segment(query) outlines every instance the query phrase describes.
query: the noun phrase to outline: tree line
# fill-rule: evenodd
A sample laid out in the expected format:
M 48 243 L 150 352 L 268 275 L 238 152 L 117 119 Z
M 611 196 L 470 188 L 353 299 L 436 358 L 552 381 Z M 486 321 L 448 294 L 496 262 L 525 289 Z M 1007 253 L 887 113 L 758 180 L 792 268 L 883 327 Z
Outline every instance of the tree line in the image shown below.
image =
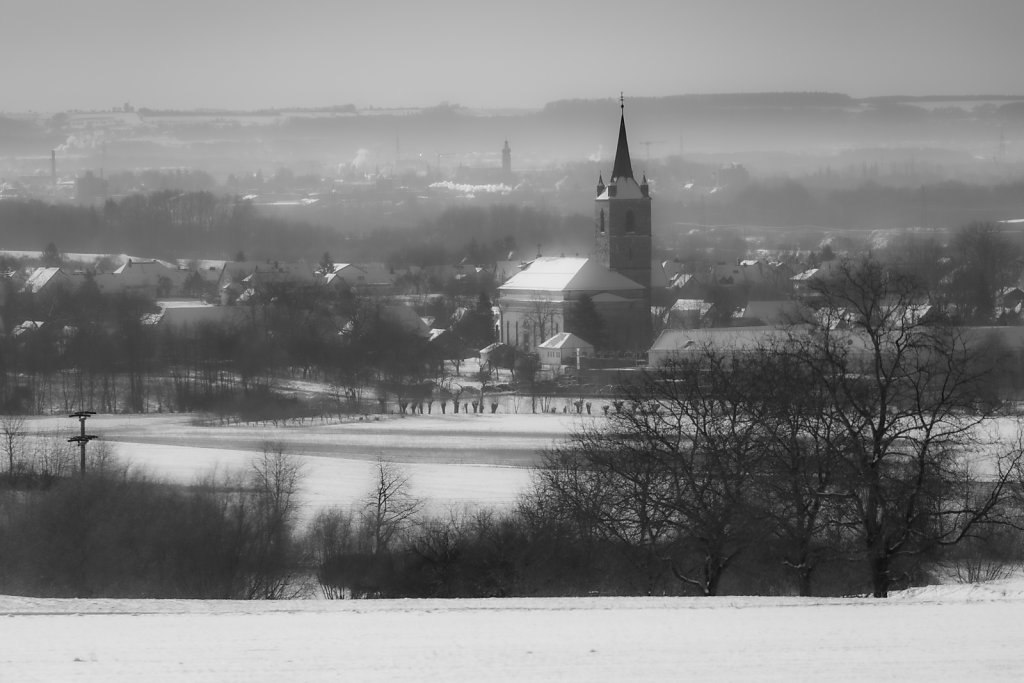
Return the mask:
M 412 266 L 453 265 L 463 259 L 472 264 L 489 264 L 519 250 L 519 245 L 549 244 L 553 235 L 564 235 L 566 245 L 589 237 L 589 220 L 579 216 L 566 218 L 552 210 L 506 205 L 449 208 L 436 216 L 424 215 L 416 229 L 400 229 L 386 226 L 320 225 L 291 221 L 261 212 L 247 199 L 205 191 L 162 190 L 107 200 L 102 206 L 78 206 L 30 200 L 0 201 L 0 223 L 7 248 L 33 250 L 52 242 L 67 252 L 94 253 L 128 253 L 168 259 L 229 258 L 241 250 L 251 258 L 281 260 L 314 260 L 324 251 L 343 256 L 346 262 L 386 262 L 397 269 Z
M 763 180 L 732 188 L 722 194 L 722 199 L 682 198 L 672 209 L 675 220 L 696 225 L 753 225 L 782 227 L 809 226 L 830 229 L 868 228 L 882 230 L 911 227 L 942 228 L 978 221 L 995 221 L 1018 217 L 1024 213 L 1024 183 L 1009 182 L 988 186 L 955 181 L 921 183 L 913 186 L 893 186 L 867 179 L 850 188 L 815 187 L 812 181 L 783 180 Z
M 0 408 L 4 413 L 43 414 L 88 408 L 108 413 L 205 411 L 226 418 L 263 421 L 377 411 L 376 397 L 399 403 L 444 382 L 447 360 L 459 360 L 493 341 L 491 302 L 485 294 L 435 304 L 440 324 L 450 328 L 444 338 L 433 343 L 391 315 L 398 306 L 376 298 L 317 286 L 267 285 L 245 301 L 224 309 L 226 320 L 178 327 L 158 324 L 159 309 L 142 297 L 101 295 L 89 277 L 84 285 L 74 292 L 59 289 L 45 296 L 9 291 L 6 309 L 10 318 L 43 322 L 24 326 L 0 340 Z M 301 399 L 279 388 L 283 380 L 315 380 L 326 388 L 317 395 Z

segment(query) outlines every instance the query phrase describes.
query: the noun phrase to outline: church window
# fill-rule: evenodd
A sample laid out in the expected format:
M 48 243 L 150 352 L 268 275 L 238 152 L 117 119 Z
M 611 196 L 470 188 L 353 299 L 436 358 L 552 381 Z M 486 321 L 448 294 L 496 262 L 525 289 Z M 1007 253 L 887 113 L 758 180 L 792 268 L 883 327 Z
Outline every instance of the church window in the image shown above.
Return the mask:
M 602 234 L 605 232 L 605 214 L 604 209 L 601 209 L 599 216 L 599 229 Z
M 635 217 L 633 211 L 630 210 L 626 212 L 625 219 L 625 228 L 627 233 L 635 233 Z

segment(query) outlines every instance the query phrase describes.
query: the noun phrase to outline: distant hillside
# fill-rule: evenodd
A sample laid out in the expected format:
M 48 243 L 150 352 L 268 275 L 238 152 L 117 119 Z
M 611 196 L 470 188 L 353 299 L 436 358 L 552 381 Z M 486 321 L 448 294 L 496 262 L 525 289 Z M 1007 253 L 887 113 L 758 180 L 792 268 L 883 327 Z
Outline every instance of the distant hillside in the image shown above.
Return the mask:
M 49 150 L 57 147 L 62 169 L 193 167 L 218 175 L 302 164 L 302 172 L 328 174 L 359 157 L 374 168 L 485 167 L 499 167 L 502 142 L 510 141 L 515 169 L 540 168 L 553 163 L 587 159 L 607 165 L 614 150 L 619 111 L 617 98 L 593 100 L 558 100 L 538 110 L 486 111 L 445 104 L 422 109 L 357 109 L 350 105 L 310 109 L 278 109 L 255 112 L 194 111 L 73 112 L 48 118 L 0 120 L 0 159 L 9 167 L 14 157 L 32 156 L 18 172 L 48 172 Z M 667 97 L 626 97 L 626 115 L 634 158 L 644 159 L 681 155 L 737 155 L 740 162 L 762 152 L 828 156 L 839 151 L 872 148 L 946 149 L 978 157 L 993 157 L 998 144 L 1009 154 L 1024 158 L 1018 140 L 1024 139 L 1024 96 L 1009 95 L 853 98 L 846 94 L 823 92 L 681 94 Z

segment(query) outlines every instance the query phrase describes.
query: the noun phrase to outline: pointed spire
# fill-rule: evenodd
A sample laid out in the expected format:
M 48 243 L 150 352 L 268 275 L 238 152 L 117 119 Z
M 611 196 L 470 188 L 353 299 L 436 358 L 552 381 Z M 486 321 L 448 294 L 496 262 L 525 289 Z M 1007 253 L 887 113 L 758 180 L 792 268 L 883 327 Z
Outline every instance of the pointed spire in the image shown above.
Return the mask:
M 624 98 L 620 92 L 620 108 L 621 112 L 620 121 L 620 127 L 615 159 L 611 177 L 612 183 L 619 179 L 633 178 L 633 174 L 627 140 L 624 119 Z
M 603 175 L 599 173 L 599 180 L 597 186 L 597 195 L 601 195 L 605 190 L 606 187 L 603 181 Z

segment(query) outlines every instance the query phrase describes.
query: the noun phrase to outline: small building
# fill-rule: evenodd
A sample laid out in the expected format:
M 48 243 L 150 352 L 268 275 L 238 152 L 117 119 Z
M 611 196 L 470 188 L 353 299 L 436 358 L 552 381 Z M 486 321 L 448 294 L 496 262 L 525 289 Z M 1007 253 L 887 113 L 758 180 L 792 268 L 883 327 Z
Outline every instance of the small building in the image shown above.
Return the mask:
M 703 327 L 713 305 L 701 299 L 677 299 L 665 314 L 663 324 L 666 329 L 694 329 Z
M 382 304 L 377 307 L 377 314 L 380 320 L 405 332 L 428 340 L 431 335 L 431 327 L 425 320 L 418 315 L 414 309 L 409 306 L 399 303 L 394 304 Z
M 538 345 L 537 349 L 542 365 L 555 367 L 574 364 L 578 358 L 588 358 L 594 355 L 594 346 L 571 332 L 563 332 L 553 336 Z
M 232 325 L 245 323 L 246 312 L 236 307 L 209 304 L 201 300 L 190 299 L 157 300 L 158 312 L 144 315 L 142 319 L 143 324 L 157 327 L 159 329 L 169 330 L 179 334 L 194 334 L 199 327 L 205 325 Z
M 147 260 L 129 259 L 112 273 L 98 273 L 93 278 L 99 292 L 107 295 L 128 294 L 142 296 L 152 299 L 179 295 L 191 272 L 177 265 L 153 259 Z
M 514 348 L 506 344 L 499 342 L 495 342 L 479 350 L 480 365 L 482 366 L 486 364 L 493 368 L 501 367 L 504 368 L 511 368 L 514 364 L 516 353 Z
M 366 294 L 385 294 L 392 290 L 395 276 L 385 264 L 377 263 L 358 264 L 348 263 L 334 264 L 332 271 L 327 273 L 322 277 L 325 285 L 342 291 L 347 290 L 352 290 Z
M 751 351 L 762 345 L 781 343 L 789 338 L 786 330 L 772 327 L 755 327 L 751 328 L 726 328 L 666 330 L 660 334 L 648 352 L 648 361 L 651 366 L 656 367 L 663 365 L 671 359 L 698 355 L 708 348 L 713 348 L 724 353 Z
M 997 297 L 997 306 L 1006 309 L 1015 309 L 1020 310 L 1019 308 L 1024 302 L 1024 290 L 1017 286 L 1012 286 L 1001 289 Z
M 23 291 L 39 296 L 46 295 L 61 289 L 71 292 L 76 290 L 82 278 L 73 276 L 59 267 L 42 267 L 34 269 L 24 284 Z
M 257 295 L 272 297 L 285 292 L 290 292 L 315 285 L 316 277 L 312 268 L 307 262 L 249 261 L 234 261 L 225 263 L 218 284 L 222 304 L 229 304 L 241 300 L 246 300 Z

